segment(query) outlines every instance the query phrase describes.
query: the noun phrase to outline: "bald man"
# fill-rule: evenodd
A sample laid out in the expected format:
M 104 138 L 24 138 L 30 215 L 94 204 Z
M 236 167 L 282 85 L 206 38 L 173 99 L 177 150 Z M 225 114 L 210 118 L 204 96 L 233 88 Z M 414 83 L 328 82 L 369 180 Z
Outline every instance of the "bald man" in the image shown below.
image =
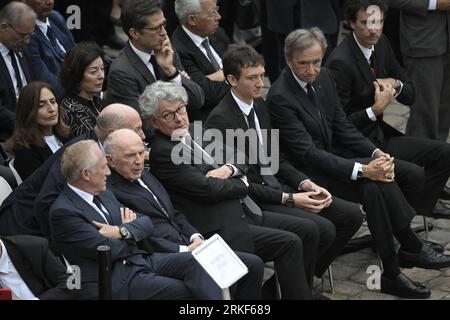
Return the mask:
M 142 122 L 137 111 L 130 107 L 122 104 L 111 104 L 103 109 L 98 118 L 96 127 L 92 130 L 70 141 L 54 154 L 38 169 L 29 177 L 6 198 L 0 208 L 0 234 L 5 235 L 12 235 L 25 234 L 49 237 L 48 220 L 48 211 L 51 205 L 58 195 L 65 182 L 60 173 L 59 160 L 65 148 L 70 145 L 82 140 L 91 139 L 98 142 L 100 146 L 109 134 L 117 129 L 128 128 L 138 133 L 141 139 L 145 140 L 145 135 L 142 131 Z

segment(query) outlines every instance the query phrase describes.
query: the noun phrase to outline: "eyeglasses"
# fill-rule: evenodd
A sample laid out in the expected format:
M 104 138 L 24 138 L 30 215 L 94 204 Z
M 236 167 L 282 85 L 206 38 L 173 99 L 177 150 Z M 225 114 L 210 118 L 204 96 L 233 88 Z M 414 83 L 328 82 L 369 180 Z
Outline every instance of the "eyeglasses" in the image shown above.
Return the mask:
M 8 23 L 6 24 L 13 29 L 18 35 L 22 37 L 23 40 L 31 38 L 34 34 L 36 32 L 27 33 L 23 33 L 18 31 L 15 27 Z
M 181 104 L 178 109 L 172 112 L 168 112 L 163 115 L 162 116 L 162 117 L 164 120 L 169 122 L 174 121 L 175 117 L 176 114 L 180 115 L 184 115 L 186 112 L 186 106 L 185 104 Z
M 167 21 L 166 19 L 163 23 L 158 26 L 153 28 L 147 27 L 141 28 L 144 29 L 149 30 L 156 33 L 161 33 L 162 29 L 162 28 L 166 28 L 167 22 Z
M 215 16 L 219 14 L 219 8 L 221 7 L 217 6 L 209 12 L 205 14 L 204 15 L 209 19 L 213 19 Z M 200 15 L 204 13 L 198 13 L 198 15 Z

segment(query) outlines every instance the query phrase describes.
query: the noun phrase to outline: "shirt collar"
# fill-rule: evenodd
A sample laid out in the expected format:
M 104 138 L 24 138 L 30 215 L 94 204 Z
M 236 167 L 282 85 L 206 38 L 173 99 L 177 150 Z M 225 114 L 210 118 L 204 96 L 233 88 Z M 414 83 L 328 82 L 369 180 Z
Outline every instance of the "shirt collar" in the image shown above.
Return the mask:
M 370 63 L 370 58 L 374 49 L 374 45 L 371 46 L 371 48 L 366 48 L 361 45 L 358 41 L 353 31 L 353 36 L 358 46 L 362 52 L 367 61 Z
M 252 102 L 249 106 L 248 104 L 244 102 L 236 96 L 233 92 L 233 90 L 231 90 L 231 93 L 238 106 L 243 113 L 247 116 L 248 116 L 254 104 L 252 99 Z
M 154 53 L 154 51 L 153 51 L 150 53 L 146 53 L 138 49 L 133 45 L 131 41 L 129 41 L 129 43 L 132 49 L 136 54 L 144 63 L 146 65 L 149 63 L 150 59 L 150 58 Z
M 5 46 L 5 45 L 0 42 L 0 52 L 2 56 L 2 57 L 6 57 L 9 54 L 10 50 L 10 49 Z
M 0 245 L 2 250 L 2 254 L 0 257 L 0 274 L 9 274 L 8 253 L 1 239 L 0 240 Z
M 93 199 L 94 197 L 93 195 L 78 188 L 73 186 L 72 185 L 68 183 L 67 185 L 78 195 L 85 201 L 90 204 L 93 203 Z
M 202 46 L 203 41 L 206 39 L 208 39 L 208 37 L 203 38 L 195 34 L 189 30 L 184 26 L 182 25 L 183 30 L 184 30 L 191 39 L 196 45 L 198 47 Z
M 305 92 L 307 91 L 306 87 L 308 83 L 303 81 L 297 77 L 293 70 L 291 69 L 292 74 L 294 78 Z
M 50 25 L 48 18 L 46 18 L 45 22 L 39 19 L 36 19 L 36 25 L 42 32 L 45 36 L 47 34 L 47 30 Z

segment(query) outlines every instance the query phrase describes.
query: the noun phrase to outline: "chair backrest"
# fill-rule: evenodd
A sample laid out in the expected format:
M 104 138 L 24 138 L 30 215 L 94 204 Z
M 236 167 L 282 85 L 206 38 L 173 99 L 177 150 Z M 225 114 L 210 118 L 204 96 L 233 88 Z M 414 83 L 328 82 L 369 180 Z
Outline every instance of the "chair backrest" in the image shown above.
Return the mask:
M 0 177 L 0 206 L 4 200 L 12 191 L 12 189 L 6 180 L 2 177 Z
M 14 167 L 14 159 L 15 158 L 11 159 L 9 163 L 9 167 L 13 174 L 16 180 L 18 186 L 19 185 L 22 183 L 22 179 L 15 168 Z

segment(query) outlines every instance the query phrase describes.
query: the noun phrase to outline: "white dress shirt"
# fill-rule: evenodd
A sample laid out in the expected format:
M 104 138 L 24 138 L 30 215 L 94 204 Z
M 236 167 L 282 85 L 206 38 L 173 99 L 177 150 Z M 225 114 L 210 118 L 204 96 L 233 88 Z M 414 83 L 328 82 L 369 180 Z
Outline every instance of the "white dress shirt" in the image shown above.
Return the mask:
M 36 24 L 45 36 L 50 42 L 50 40 L 47 35 L 47 32 L 49 25 L 51 28 L 48 17 L 47 19 L 46 17 L 46 21 L 44 22 L 39 19 L 36 19 Z M 64 54 L 66 51 L 64 47 L 62 45 L 59 40 L 56 36 L 56 34 L 55 33 L 56 42 L 58 46 Z
M 78 195 L 85 201 L 93 208 L 96 210 L 106 223 L 107 224 L 109 225 L 108 221 L 104 214 L 97 206 L 93 201 L 94 197 L 93 195 L 89 193 L 75 187 L 68 183 L 67 185 Z M 105 208 L 102 203 L 102 209 L 106 212 L 108 212 L 106 208 Z
M 0 284 L 2 287 L 11 289 L 12 295 L 13 300 L 39 300 L 31 291 L 18 272 L 11 260 L 9 256 L 6 248 L 0 239 L 1 252 L 0 261 Z
M 12 81 L 15 92 L 16 97 L 17 99 L 19 95 L 19 91 L 17 87 L 17 80 L 15 76 L 15 72 L 11 62 L 11 58 L 9 54 L 10 50 L 9 48 L 8 48 L 0 42 L 0 53 L 4 60 L 8 70 L 10 77 Z M 23 86 L 27 85 L 27 83 L 26 78 L 19 59 L 15 53 L 14 52 L 18 66 L 19 71 Z
M 61 141 L 54 135 L 49 135 L 51 136 L 44 136 L 44 139 L 46 143 L 53 153 L 54 153 L 63 145 Z
M 184 30 L 189 37 L 204 55 L 210 62 L 209 56 L 208 58 L 207 52 L 204 46 L 203 45 L 203 41 L 207 38 L 209 43 L 210 43 L 208 37 L 203 38 L 195 34 L 182 25 L 183 30 Z M 210 48 L 213 55 L 218 64 L 219 64 L 220 68 L 223 68 L 222 60 L 218 53 L 215 50 L 211 44 L 210 44 Z
M 146 53 L 138 49 L 133 45 L 131 41 L 129 41 L 129 43 L 132 49 L 135 53 L 147 67 L 150 71 L 156 80 L 159 80 L 157 79 L 156 78 L 155 71 L 153 65 L 150 61 L 151 55 L 155 55 L 154 54 L 153 50 L 151 53 Z M 182 82 L 181 75 L 179 74 L 173 79 L 169 81 L 174 82 L 181 86 Z

